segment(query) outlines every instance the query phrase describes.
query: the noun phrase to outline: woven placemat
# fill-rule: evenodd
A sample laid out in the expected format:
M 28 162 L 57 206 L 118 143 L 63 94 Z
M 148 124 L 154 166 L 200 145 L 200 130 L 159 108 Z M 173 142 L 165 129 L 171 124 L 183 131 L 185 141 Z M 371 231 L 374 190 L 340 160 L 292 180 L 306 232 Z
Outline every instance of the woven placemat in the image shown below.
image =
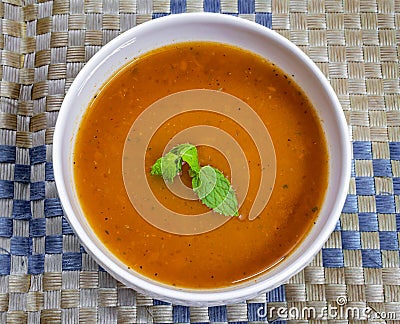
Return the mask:
M 1 51 L 0 86 L 0 323 L 116 323 L 257 323 L 262 322 L 287 323 L 353 322 L 400 323 L 400 280 L 399 257 L 400 209 L 400 91 L 399 77 L 400 2 L 387 0 L 309 0 L 283 1 L 257 0 L 55 0 L 3 0 L 0 4 L 0 47 Z M 347 118 L 352 139 L 353 155 L 352 176 L 347 198 L 338 226 L 324 247 L 306 268 L 279 288 L 243 303 L 213 307 L 185 307 L 154 300 L 122 285 L 101 269 L 82 248 L 65 220 L 54 182 L 52 162 L 52 141 L 55 122 L 64 96 L 78 72 L 101 47 L 122 32 L 138 24 L 164 15 L 197 11 L 208 11 L 234 15 L 254 21 L 275 30 L 295 43 L 314 60 L 329 80 L 338 95 Z

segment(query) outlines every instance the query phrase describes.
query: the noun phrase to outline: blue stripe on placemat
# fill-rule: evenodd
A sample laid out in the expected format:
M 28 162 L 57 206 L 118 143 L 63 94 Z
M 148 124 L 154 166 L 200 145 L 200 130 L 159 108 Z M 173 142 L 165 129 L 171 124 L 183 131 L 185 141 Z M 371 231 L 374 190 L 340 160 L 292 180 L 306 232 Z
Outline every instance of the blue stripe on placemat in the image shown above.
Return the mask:
M 354 159 L 372 159 L 372 146 L 371 142 L 363 141 L 354 141 L 353 144 L 353 153 Z
M 357 213 L 358 209 L 358 199 L 356 195 L 354 195 L 348 194 L 345 201 L 343 209 L 342 208 L 343 213 Z
M 356 177 L 355 180 L 356 187 L 356 191 L 357 195 L 374 195 L 375 193 L 375 185 L 374 178 L 372 177 Z
M 282 302 L 286 301 L 285 289 L 284 285 L 282 285 L 266 293 L 266 301 L 269 302 Z
M 53 163 L 49 162 L 46 162 L 45 165 L 45 180 L 48 181 L 54 181 L 54 176 Z
M 338 248 L 323 248 L 322 251 L 322 256 L 323 266 L 329 268 L 340 268 L 344 266 L 344 263 L 343 250 Z
M 396 230 L 400 232 L 400 214 L 396 214 Z
M 39 181 L 41 182 L 35 182 L 31 183 L 30 188 L 30 199 L 33 200 L 41 200 L 45 199 L 45 182 L 43 181 Z
M 10 199 L 14 198 L 14 183 L 13 181 L 5 180 L 0 180 L 0 199 Z
M 172 14 L 177 14 L 186 12 L 186 0 L 170 0 L 170 10 Z
M 50 217 L 63 216 L 63 211 L 61 203 L 59 199 L 57 198 L 48 198 L 44 200 L 44 211 L 45 217 Z
M 31 202 L 27 200 L 26 200 L 14 200 L 13 202 L 12 217 L 15 219 L 32 219 Z
M 390 156 L 391 160 L 400 160 L 400 142 L 389 142 L 389 146 Z
M 380 247 L 381 250 L 399 250 L 399 248 L 398 233 L 394 231 L 380 231 L 379 233 Z
M 44 268 L 45 256 L 42 254 L 38 254 L 34 255 L 29 255 L 28 258 L 28 273 L 31 274 L 35 275 L 37 274 L 41 274 L 44 272 Z
M 42 146 L 39 146 L 31 148 L 29 152 L 30 156 L 30 160 L 32 165 L 46 162 L 46 146 L 44 145 L 40 145 Z
M 30 235 L 32 237 L 41 237 L 46 236 L 46 219 L 44 218 L 35 218 L 30 220 L 30 227 L 29 225 Z
M 361 237 L 360 232 L 356 231 L 342 231 L 341 233 L 342 245 L 343 249 L 357 250 L 361 249 Z
M 152 19 L 155 19 L 170 15 L 170 13 L 153 13 L 152 15 Z
M 31 165 L 15 164 L 14 169 L 14 181 L 22 182 L 24 183 L 28 183 L 30 182 L 31 174 Z
M 362 231 L 369 231 L 374 232 L 378 231 L 378 218 L 376 213 L 359 213 L 358 216 L 359 226 L 359 230 Z
M 171 305 L 171 303 L 156 299 L 153 299 L 153 306 L 166 305 Z
M 31 253 L 32 245 L 32 239 L 28 237 L 14 236 L 10 238 L 10 251 L 11 255 L 24 256 L 28 255 Z
M 238 0 L 238 13 L 241 14 L 254 14 L 255 12 L 255 1 L 253 0 Z
M 395 203 L 394 196 L 390 195 L 377 195 L 375 196 L 376 204 L 376 209 L 377 213 L 383 213 L 381 214 L 388 213 L 394 213 L 395 211 Z
M 353 158 L 351 161 L 351 176 L 353 179 L 356 175 L 355 168 L 355 161 Z
M 336 224 L 335 229 L 334 227 L 334 231 L 341 231 L 342 227 L 341 229 L 341 223 L 340 219 L 339 219 Z
M 209 317 L 212 322 L 227 322 L 228 320 L 227 314 L 227 310 L 225 305 L 221 305 L 223 306 L 219 306 L 209 307 L 208 310 Z
M 247 310 L 247 316 L 249 321 L 252 322 L 266 321 L 268 313 L 267 312 L 267 308 L 265 303 L 248 303 Z
M 65 235 L 69 234 L 73 234 L 74 232 L 67 220 L 64 217 L 62 220 L 62 234 Z
M 255 22 L 270 29 L 272 29 L 272 13 L 266 12 L 257 12 L 255 15 Z
M 0 217 L 0 237 L 4 237 L 9 238 L 13 235 L 13 221 L 11 218 L 5 217 Z
M 63 251 L 63 236 L 61 235 L 47 235 L 45 239 L 45 252 L 48 254 L 55 254 L 62 253 Z
M 203 3 L 203 9 L 205 12 L 220 13 L 221 11 L 221 7 L 220 0 L 204 0 Z
M 0 163 L 15 163 L 16 159 L 16 148 L 15 146 L 1 145 L 0 146 Z
M 10 274 L 11 264 L 11 256 L 8 254 L 0 254 L 0 275 L 8 275 Z
M 190 320 L 190 308 L 186 306 L 175 305 L 174 307 L 173 305 L 173 310 L 172 315 L 173 313 L 173 319 L 174 323 L 188 323 Z
M 392 177 L 393 186 L 393 190 L 395 195 L 400 195 L 400 177 L 394 177 L 393 179 Z
M 82 257 L 81 253 L 77 252 L 64 252 L 62 256 L 62 270 L 65 271 L 77 271 L 81 270 L 82 266 Z
M 391 177 L 392 175 L 392 170 L 391 161 L 387 159 L 373 159 L 372 162 L 373 166 L 374 176 Z
M 362 251 L 361 249 L 362 259 L 362 266 L 366 268 L 382 268 L 382 264 L 381 251 L 377 249 L 363 249 Z
M 255 14 L 255 22 L 259 24 L 268 28 L 272 29 L 272 12 L 255 12 L 255 0 L 238 0 L 238 12 L 222 12 L 228 15 L 237 16 L 241 14 Z M 172 14 L 177 14 L 181 13 L 186 12 L 187 4 L 187 0 L 170 0 L 170 12 L 154 12 L 152 15 L 152 19 L 156 19 L 162 17 Z M 221 13 L 221 0 L 203 0 L 203 12 Z

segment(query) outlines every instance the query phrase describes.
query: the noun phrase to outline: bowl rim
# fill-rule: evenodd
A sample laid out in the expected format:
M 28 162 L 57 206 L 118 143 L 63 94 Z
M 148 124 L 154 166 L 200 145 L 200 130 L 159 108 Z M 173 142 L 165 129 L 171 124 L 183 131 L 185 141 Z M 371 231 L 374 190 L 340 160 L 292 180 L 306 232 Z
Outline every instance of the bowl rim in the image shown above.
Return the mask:
M 126 285 L 155 298 L 187 305 L 209 306 L 242 301 L 279 286 L 291 277 L 303 269 L 321 249 L 333 231 L 338 220 L 346 198 L 351 169 L 351 149 L 347 123 L 339 101 L 333 89 L 323 74 L 312 60 L 294 44 L 276 32 L 258 24 L 238 17 L 216 13 L 202 13 L 182 13 L 161 17 L 136 26 L 118 36 L 102 47 L 85 65 L 76 77 L 67 93 L 60 109 L 56 123 L 53 141 L 53 160 L 55 181 L 65 216 L 83 246 L 98 263 L 118 280 Z M 253 283 L 247 286 L 222 290 L 218 289 L 193 290 L 179 289 L 150 281 L 135 275 L 126 269 L 122 269 L 105 254 L 91 239 L 85 231 L 74 212 L 72 204 L 68 198 L 67 185 L 64 179 L 63 164 L 68 163 L 62 159 L 63 134 L 70 121 L 68 117 L 68 107 L 72 102 L 74 94 L 79 91 L 82 83 L 99 61 L 106 59 L 110 52 L 133 37 L 138 33 L 145 32 L 160 28 L 171 23 L 185 24 L 193 21 L 207 23 L 211 21 L 243 28 L 252 32 L 267 34 L 297 56 L 310 67 L 313 73 L 337 108 L 335 114 L 340 130 L 340 143 L 343 149 L 341 164 L 344 168 L 340 180 L 340 186 L 336 195 L 337 201 L 323 231 L 311 247 L 307 250 L 302 258 L 294 260 L 284 271 L 275 276 L 272 285 L 270 278 Z

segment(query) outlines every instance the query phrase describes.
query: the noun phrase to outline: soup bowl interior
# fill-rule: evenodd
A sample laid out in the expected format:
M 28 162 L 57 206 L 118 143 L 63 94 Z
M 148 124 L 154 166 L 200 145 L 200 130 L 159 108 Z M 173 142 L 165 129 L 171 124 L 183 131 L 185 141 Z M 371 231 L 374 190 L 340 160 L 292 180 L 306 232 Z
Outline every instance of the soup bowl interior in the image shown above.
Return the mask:
M 160 18 L 138 26 L 124 33 L 103 47 L 85 66 L 78 75 L 69 90 L 61 107 L 56 126 L 53 144 L 53 159 L 56 184 L 66 217 L 83 245 L 99 264 L 117 279 L 130 287 L 156 298 L 186 305 L 213 305 L 237 302 L 250 298 L 280 285 L 303 268 L 322 247 L 335 227 L 346 197 L 350 175 L 350 150 L 347 125 L 337 97 L 326 79 L 317 67 L 300 49 L 278 34 L 254 23 L 239 18 L 217 14 L 197 13 L 199 14 L 181 14 Z M 233 45 L 253 52 L 264 57 L 278 66 L 293 78 L 306 94 L 319 115 L 326 137 L 330 159 L 328 185 L 324 203 L 315 224 L 307 236 L 291 255 L 264 274 L 252 280 L 230 287 L 205 290 L 180 289 L 157 282 L 130 270 L 105 247 L 92 230 L 85 217 L 75 191 L 72 159 L 75 137 L 82 117 L 94 96 L 115 72 L 135 58 L 151 50 L 162 46 L 187 41 L 211 41 Z

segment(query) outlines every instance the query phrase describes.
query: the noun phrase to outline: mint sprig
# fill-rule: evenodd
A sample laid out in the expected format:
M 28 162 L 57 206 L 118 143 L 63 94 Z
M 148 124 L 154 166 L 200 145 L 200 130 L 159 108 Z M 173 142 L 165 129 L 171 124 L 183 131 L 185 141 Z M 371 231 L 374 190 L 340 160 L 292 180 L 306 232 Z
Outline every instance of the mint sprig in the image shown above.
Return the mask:
M 188 144 L 181 144 L 175 147 L 169 152 L 162 157 L 158 159 L 151 169 L 151 174 L 161 176 L 167 181 L 173 181 L 173 178 L 181 173 L 182 169 L 182 163 L 185 162 L 189 165 L 189 174 L 192 179 L 192 188 L 202 202 L 204 204 L 218 213 L 228 216 L 238 216 L 238 204 L 235 193 L 228 179 L 224 176 L 222 172 L 211 166 L 206 166 L 200 167 L 197 150 L 195 146 L 187 143 Z

